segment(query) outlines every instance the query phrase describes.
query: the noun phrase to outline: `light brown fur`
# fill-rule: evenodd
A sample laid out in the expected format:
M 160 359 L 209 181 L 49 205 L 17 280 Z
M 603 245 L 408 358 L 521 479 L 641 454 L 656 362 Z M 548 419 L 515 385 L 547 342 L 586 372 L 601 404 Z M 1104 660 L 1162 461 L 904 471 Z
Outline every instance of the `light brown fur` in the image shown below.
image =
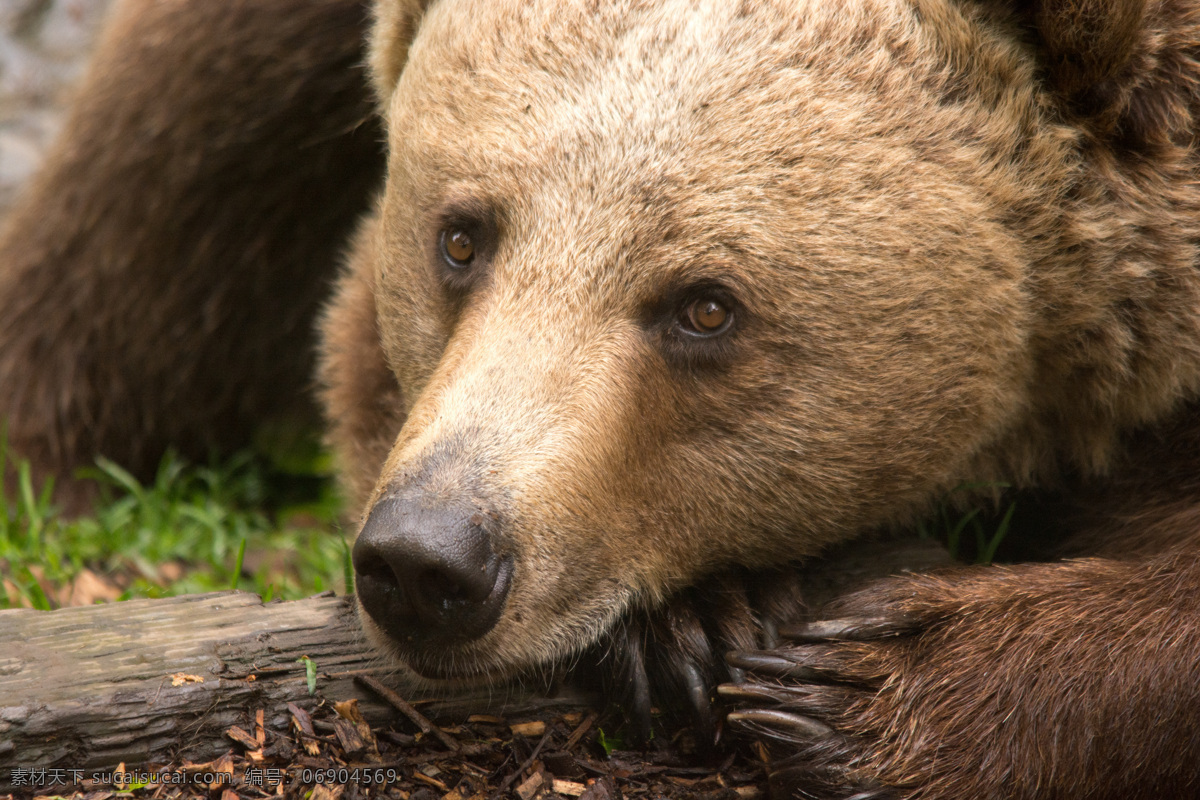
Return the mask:
M 510 546 L 528 556 L 510 608 L 525 619 L 518 629 L 502 623 L 478 650 L 498 652 L 491 667 L 539 660 L 593 634 L 635 597 L 659 596 L 726 562 L 764 566 L 808 555 L 847 533 L 911 519 L 960 482 L 1052 483 L 1066 470 L 1105 473 L 1123 431 L 1162 417 L 1195 391 L 1200 371 L 1195 198 L 1186 194 L 1184 144 L 1160 143 L 1162 162 L 1124 170 L 1084 121 L 1063 117 L 1060 100 L 1035 80 L 1035 52 L 1013 40 L 1013 24 L 952 3 L 864 3 L 857 11 L 818 5 L 786 13 L 768 3 L 689 10 L 624 3 L 600 10 L 488 3 L 437 3 L 427 12 L 397 87 L 382 75 L 378 87 L 392 129 L 389 183 L 373 245 L 380 260 L 351 273 L 345 284 L 375 280 L 383 350 L 412 408 L 375 490 L 382 493 L 448 440 L 467 439 L 469 452 L 437 479 L 452 486 L 467 459 L 490 465 L 521 519 Z M 644 309 L 676 282 L 704 278 L 734 283 L 746 309 L 727 364 L 706 371 L 676 368 L 643 330 Z M 455 308 L 428 267 L 436 214 L 460 197 L 501 207 L 504 248 L 489 265 L 485 286 Z M 666 527 L 672 532 L 644 554 L 641 537 Z M 641 550 L 637 564 L 614 563 Z
M 407 420 L 367 504 L 415 482 L 435 496 L 468 484 L 509 518 L 500 547 L 518 555 L 517 576 L 503 616 L 488 636 L 437 658 L 399 651 L 433 673 L 502 673 L 569 655 L 637 608 L 731 563 L 759 568 L 811 555 L 830 542 L 865 529 L 910 521 L 957 484 L 1090 485 L 1124 465 L 1124 436 L 1181 412 L 1200 379 L 1194 129 L 1193 11 L 1168 5 L 1040 6 L 1027 19 L 983 5 L 925 0 L 913 3 L 707 5 L 438 3 L 425 13 L 403 72 L 375 75 L 390 131 L 389 183 L 373 240 L 378 261 L 346 275 L 345 290 L 374 279 L 383 352 L 405 393 Z M 1166 645 L 1149 635 L 1124 649 L 1105 636 L 1153 609 L 1166 621 L 1191 614 L 1171 599 L 1196 579 L 1180 550 L 1163 562 L 1062 565 L 879 587 L 841 611 L 887 616 L 900 596 L 931 610 L 898 612 L 896 644 L 852 644 L 868 663 L 837 661 L 835 678 L 876 688 L 825 707 L 820 687 L 802 689 L 805 704 L 769 689 L 774 707 L 826 721 L 844 748 L 821 741 L 782 763 L 775 780 L 780 791 L 911 793 L 913 797 L 1144 796 L 1194 785 L 1191 700 L 1179 714 L 1180 738 L 1164 737 L 1137 704 L 1158 708 L 1190 673 L 1197 636 L 1164 659 L 1146 658 Z M 680 282 L 720 281 L 739 298 L 739 326 L 712 363 L 687 363 L 647 318 Z M 431 249 L 445 211 L 464 205 L 495 213 L 498 245 L 477 283 L 457 297 L 438 285 Z M 1136 711 L 1141 750 L 1119 757 L 1102 731 Z M 1067 670 L 1081 670 L 1060 692 L 1027 686 L 1043 670 Z M 1047 630 L 1092 644 L 1041 651 Z M 1105 615 L 1069 599 L 1088 585 Z M 1040 25 L 1041 39 L 1020 36 L 1022 20 Z M 1184 535 L 1160 529 L 1153 551 Z M 1014 712 L 1029 723 L 1011 729 L 1000 721 Z M 1105 658 L 1120 658 L 1127 667 L 1105 673 Z M 1144 665 L 1152 688 L 1134 689 Z

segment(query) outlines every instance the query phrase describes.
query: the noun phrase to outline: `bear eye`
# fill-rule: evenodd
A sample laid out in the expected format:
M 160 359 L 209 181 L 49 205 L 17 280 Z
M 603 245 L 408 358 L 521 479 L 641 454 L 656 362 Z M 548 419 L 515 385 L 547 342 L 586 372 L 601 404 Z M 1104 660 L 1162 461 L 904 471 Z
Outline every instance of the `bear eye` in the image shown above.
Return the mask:
M 443 257 L 450 266 L 456 269 L 467 268 L 474 259 L 476 251 L 474 242 L 468 232 L 460 228 L 447 228 L 442 231 L 440 242 Z
M 715 336 L 725 331 L 730 325 L 732 318 L 732 314 L 729 308 L 721 301 L 710 297 L 704 297 L 691 302 L 685 310 L 684 322 L 686 327 L 690 332 L 704 336 Z
M 690 285 L 669 287 L 645 307 L 646 332 L 653 334 L 664 358 L 675 367 L 686 370 L 714 370 L 735 363 L 745 332 L 753 330 L 754 316 L 740 300 L 734 290 L 724 283 L 712 278 L 701 279 Z

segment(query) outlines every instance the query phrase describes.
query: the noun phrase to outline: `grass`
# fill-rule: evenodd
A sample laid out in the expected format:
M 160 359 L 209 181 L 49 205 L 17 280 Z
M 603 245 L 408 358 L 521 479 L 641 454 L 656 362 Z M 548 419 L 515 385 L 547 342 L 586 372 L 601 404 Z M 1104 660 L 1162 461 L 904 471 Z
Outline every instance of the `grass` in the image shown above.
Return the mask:
M 940 504 L 931 518 L 917 525 L 917 532 L 923 538 L 933 538 L 944 544 L 952 559 L 981 564 L 991 564 L 995 558 L 998 548 L 1008 536 L 1016 507 L 1015 501 L 1009 502 L 997 520 L 980 505 L 962 512 L 954 497 L 957 493 L 985 490 L 1000 492 L 1011 487 L 1006 484 L 983 485 L 963 484 L 955 489 L 947 499 Z
M 270 462 L 248 453 L 208 466 L 190 465 L 172 455 L 165 457 L 152 481 L 144 485 L 115 463 L 102 459 L 83 478 L 97 482 L 100 497 L 93 516 L 68 520 L 55 508 L 53 483 L 35 486 L 27 463 L 16 462 L 11 471 L 5 469 L 10 457 L 0 438 L 0 475 L 9 474 L 0 496 L 0 607 L 54 608 L 65 604 L 137 597 L 157 597 L 235 588 L 259 593 L 266 599 L 294 599 L 327 590 L 345 592 L 350 584 L 349 547 L 337 524 L 341 510 L 329 478 L 323 475 L 319 461 L 309 460 L 309 474 L 285 476 Z M 305 487 L 297 498 L 294 486 Z

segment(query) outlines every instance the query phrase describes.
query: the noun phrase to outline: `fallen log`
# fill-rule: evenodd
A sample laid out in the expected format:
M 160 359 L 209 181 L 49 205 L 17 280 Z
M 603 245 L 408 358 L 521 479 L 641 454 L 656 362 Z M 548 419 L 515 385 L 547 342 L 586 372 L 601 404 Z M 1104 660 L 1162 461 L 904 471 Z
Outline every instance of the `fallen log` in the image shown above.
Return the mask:
M 540 695 L 515 687 L 460 688 L 453 693 L 423 685 L 414 675 L 382 662 L 364 641 L 350 598 L 324 595 L 298 601 L 264 603 L 254 594 L 228 592 L 42 611 L 0 610 L 0 792 L 10 789 L 13 772 L 32 769 L 89 770 L 185 759 L 204 762 L 231 748 L 228 732 L 262 709 L 266 729 L 287 731 L 290 703 L 308 710 L 323 702 L 356 699 L 365 719 L 373 725 L 396 718 L 397 710 L 355 680 L 356 675 L 370 675 L 435 719 L 460 719 L 473 712 L 520 716 L 550 709 L 586 706 L 595 699 L 586 687 L 561 686 Z M 924 569 L 948 562 L 945 551 L 925 541 L 851 547 L 812 564 L 807 571 L 808 596 L 815 606 L 870 579 L 908 569 Z M 310 692 L 310 666 L 315 674 L 315 692 Z

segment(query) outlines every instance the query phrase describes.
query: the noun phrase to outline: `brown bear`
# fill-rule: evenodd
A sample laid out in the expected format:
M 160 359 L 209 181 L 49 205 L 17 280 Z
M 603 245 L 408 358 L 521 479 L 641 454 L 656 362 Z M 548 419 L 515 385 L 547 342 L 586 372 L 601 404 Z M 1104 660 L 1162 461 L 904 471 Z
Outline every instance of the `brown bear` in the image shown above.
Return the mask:
M 725 1 L 376 0 L 368 62 L 386 141 L 386 182 L 371 207 L 379 156 L 358 60 L 362 7 L 346 0 L 128 0 L 117 12 L 54 156 L 0 240 L 0 383 L 13 441 L 45 471 L 62 471 L 100 451 L 143 466 L 167 441 L 236 443 L 256 417 L 292 405 L 304 380 L 306 327 L 340 240 L 367 207 L 322 323 L 321 392 L 349 493 L 364 515 L 354 555 L 364 625 L 380 646 L 431 679 L 495 679 L 596 657 L 635 719 L 659 696 L 681 692 L 705 719 L 715 685 L 736 707 L 729 720 L 778 744 L 772 787 L 785 796 L 873 798 L 1156 798 L 1200 795 L 1200 499 L 1196 397 L 1200 384 L 1200 197 L 1195 116 L 1200 107 L 1200 6 L 1188 0 L 967 0 Z M 788 566 L 868 530 L 911 523 L 956 486 L 1006 483 L 1046 490 L 1045 546 L 1085 558 L 896 578 L 845 599 L 821 620 L 795 625 L 804 589 Z

